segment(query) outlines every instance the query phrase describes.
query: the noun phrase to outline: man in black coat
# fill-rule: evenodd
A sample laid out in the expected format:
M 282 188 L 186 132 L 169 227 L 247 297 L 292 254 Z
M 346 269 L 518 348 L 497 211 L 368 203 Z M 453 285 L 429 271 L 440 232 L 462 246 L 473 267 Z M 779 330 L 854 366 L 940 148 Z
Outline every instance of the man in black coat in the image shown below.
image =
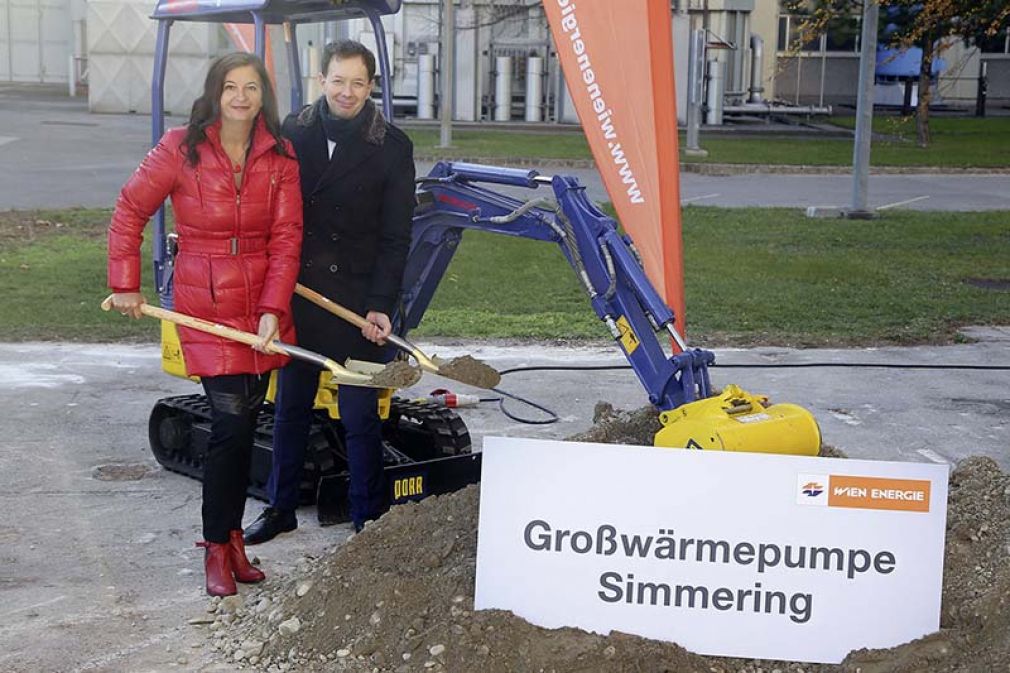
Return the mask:
M 376 362 L 388 361 L 390 353 L 381 346 L 391 331 L 390 316 L 394 313 L 410 243 L 414 195 L 414 166 L 411 140 L 401 131 L 388 123 L 370 98 L 375 76 L 375 56 L 359 42 L 343 39 L 324 48 L 320 80 L 324 96 L 285 119 L 282 133 L 292 141 L 300 165 L 304 212 L 303 244 L 299 282 L 365 317 L 369 324 L 361 330 L 296 295 L 291 302 L 299 344 L 342 363 L 348 357 Z M 246 544 L 258 544 L 297 527 L 295 512 L 314 400 L 321 371 L 299 361 L 293 361 L 279 373 L 275 413 L 273 463 L 267 488 L 271 504 L 245 532 Z M 351 517 L 356 531 L 387 508 L 376 389 L 341 385 L 339 392 L 339 406 L 349 460 Z

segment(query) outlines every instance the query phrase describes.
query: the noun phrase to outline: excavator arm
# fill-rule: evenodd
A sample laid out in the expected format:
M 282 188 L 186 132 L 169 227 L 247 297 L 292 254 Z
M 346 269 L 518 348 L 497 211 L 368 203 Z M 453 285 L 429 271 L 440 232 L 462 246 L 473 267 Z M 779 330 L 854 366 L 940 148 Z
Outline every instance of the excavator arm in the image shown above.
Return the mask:
M 419 205 L 414 218 L 413 241 L 404 278 L 403 321 L 407 330 L 417 326 L 450 262 L 464 230 L 470 229 L 555 243 L 578 278 L 594 311 L 625 355 L 649 396 L 649 402 L 661 410 L 669 410 L 712 395 L 707 367 L 715 361 L 713 352 L 688 348 L 674 327 L 674 315 L 648 280 L 631 240 L 619 232 L 616 221 L 601 211 L 586 197 L 585 188 L 572 176 L 545 177 L 533 171 L 460 163 L 442 163 L 419 181 Z M 530 193 L 526 201 L 480 186 L 488 183 L 515 187 Z M 673 338 L 679 352 L 667 356 L 663 342 Z M 539 187 L 548 187 L 554 199 L 537 196 Z
M 705 449 L 754 451 L 814 455 L 820 449 L 820 434 L 815 420 L 807 410 L 792 404 L 769 404 L 766 398 L 746 392 L 731 384 L 715 395 L 708 372 L 716 357 L 711 351 L 688 347 L 674 326 L 675 315 L 649 281 L 631 239 L 619 231 L 616 221 L 595 207 L 576 178 L 567 176 L 540 176 L 538 172 L 465 163 L 440 162 L 419 182 L 418 203 L 413 225 L 413 238 L 404 278 L 400 329 L 408 330 L 418 326 L 466 230 L 477 230 L 556 244 L 578 278 L 593 309 L 628 360 L 646 392 L 649 402 L 657 408 L 663 428 L 654 438 L 658 446 Z M 536 194 L 541 187 L 550 187 L 553 198 Z M 672 340 L 674 347 L 669 355 L 663 347 Z M 500 186 L 496 192 L 486 188 L 488 184 Z

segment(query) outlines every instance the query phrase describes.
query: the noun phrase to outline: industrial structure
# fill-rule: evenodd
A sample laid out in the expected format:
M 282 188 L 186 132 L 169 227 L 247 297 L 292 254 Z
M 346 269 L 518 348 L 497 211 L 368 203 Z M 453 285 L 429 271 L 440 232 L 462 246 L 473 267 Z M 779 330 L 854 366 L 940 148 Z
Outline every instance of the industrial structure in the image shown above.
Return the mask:
M 826 34 L 797 50 L 797 31 L 803 17 L 784 13 L 777 0 L 672 0 L 679 120 L 685 121 L 691 31 L 705 29 L 704 76 L 705 124 L 720 124 L 725 116 L 750 113 L 773 107 L 782 113 L 818 111 L 855 104 L 859 54 L 858 17 L 831 27 Z M 91 111 L 149 113 L 155 35 L 154 0 L 0 0 L 0 82 L 65 83 L 73 94 L 87 95 Z M 453 119 L 463 122 L 545 122 L 576 123 L 540 0 L 456 0 L 455 29 L 451 42 L 455 51 Z M 398 116 L 436 119 L 443 0 L 404 0 L 401 12 L 382 18 L 392 71 L 382 84 L 391 87 Z M 989 106 L 1010 104 L 1010 36 L 1004 32 L 979 49 L 954 44 L 943 54 L 948 68 L 938 76 L 937 100 L 950 106 L 974 107 L 981 73 L 985 73 Z M 184 24 L 172 31 L 170 70 L 166 80 L 166 109 L 182 116 L 198 93 L 209 59 L 235 47 L 240 38 L 220 25 Z M 360 20 L 298 27 L 306 96 L 316 93 L 310 76 L 324 42 L 337 37 L 351 37 L 373 46 L 377 40 L 368 21 Z M 902 104 L 905 84 L 878 72 L 878 102 Z M 275 60 L 278 89 L 289 88 L 284 58 Z M 273 50 L 283 53 L 283 28 L 270 28 Z

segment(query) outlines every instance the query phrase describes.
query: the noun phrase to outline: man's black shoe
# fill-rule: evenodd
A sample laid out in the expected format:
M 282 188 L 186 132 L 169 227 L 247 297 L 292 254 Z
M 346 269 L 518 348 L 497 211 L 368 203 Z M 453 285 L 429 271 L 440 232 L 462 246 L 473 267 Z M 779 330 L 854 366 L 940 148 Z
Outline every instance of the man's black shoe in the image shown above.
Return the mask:
M 255 521 L 245 529 L 243 538 L 246 545 L 254 545 L 270 541 L 280 533 L 294 531 L 297 527 L 297 519 L 294 511 L 284 511 L 268 506 Z

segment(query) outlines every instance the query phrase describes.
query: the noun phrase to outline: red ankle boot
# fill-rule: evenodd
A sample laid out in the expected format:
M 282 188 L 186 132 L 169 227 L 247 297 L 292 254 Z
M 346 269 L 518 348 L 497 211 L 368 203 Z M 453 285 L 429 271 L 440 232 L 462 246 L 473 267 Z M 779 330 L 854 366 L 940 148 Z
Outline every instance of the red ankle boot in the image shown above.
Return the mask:
M 205 560 L 206 592 L 212 596 L 227 596 L 237 594 L 237 589 L 232 572 L 230 545 L 226 543 L 204 542 L 196 542 L 196 546 L 205 547 Z
M 235 580 L 244 583 L 257 583 L 263 581 L 266 577 L 264 573 L 250 563 L 246 555 L 243 538 L 243 531 L 238 529 L 230 531 L 230 540 L 228 547 L 231 565 Z

